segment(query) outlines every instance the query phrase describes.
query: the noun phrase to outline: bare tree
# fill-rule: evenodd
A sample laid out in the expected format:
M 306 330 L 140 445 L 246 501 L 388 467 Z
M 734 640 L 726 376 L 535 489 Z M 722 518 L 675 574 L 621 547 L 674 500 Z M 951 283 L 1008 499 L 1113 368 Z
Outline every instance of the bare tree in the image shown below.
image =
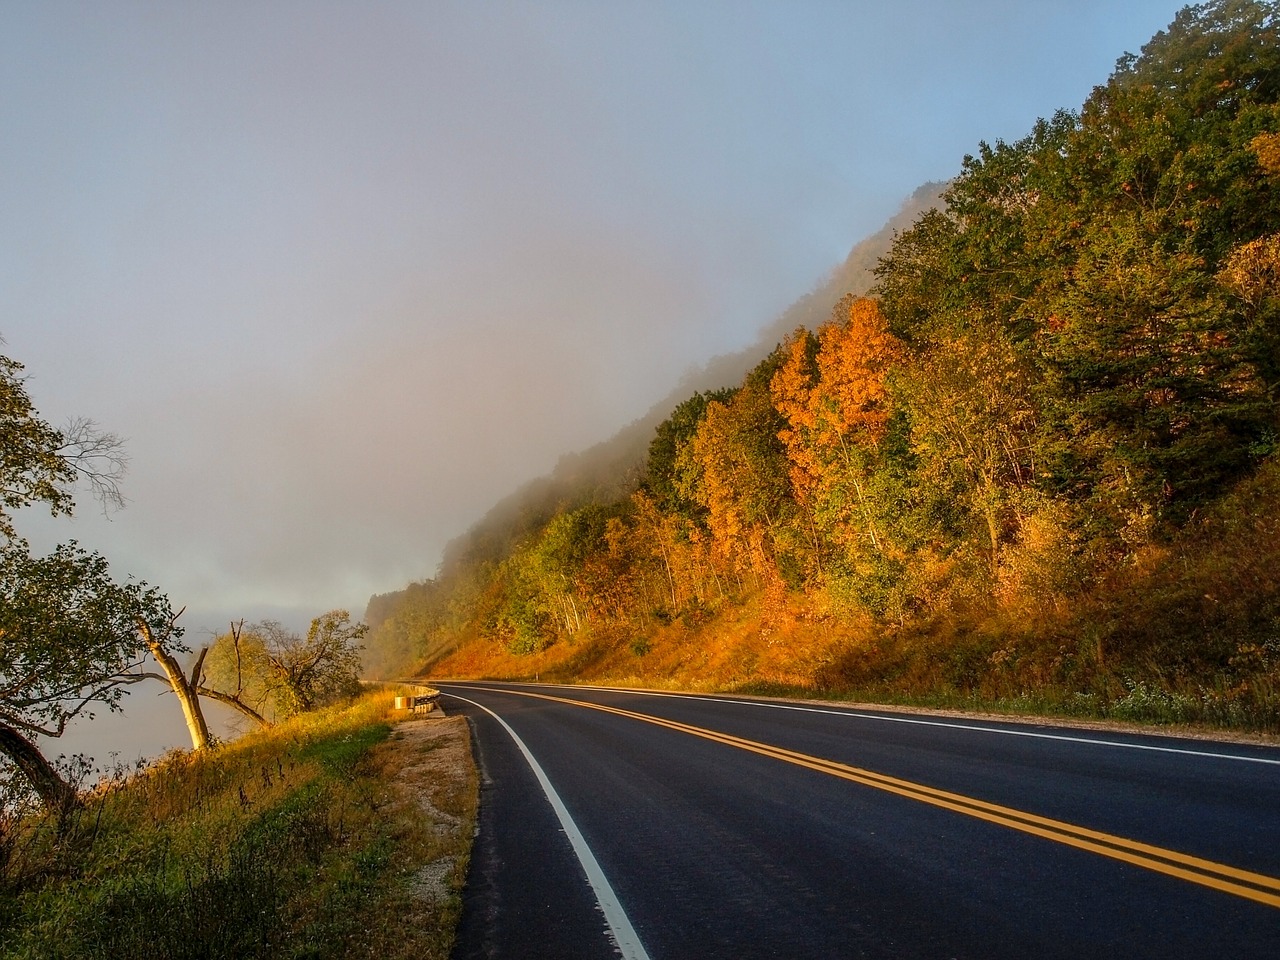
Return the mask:
M 200 703 L 197 688 L 207 648 L 201 649 L 189 677 L 174 654 L 182 650 L 176 643 L 182 632 L 176 621 L 183 611 L 179 610 L 164 623 L 137 621 L 137 629 L 147 649 L 163 670 L 163 674 L 147 673 L 143 676 L 163 681 L 168 684 L 180 703 L 193 748 L 198 751 L 208 748 L 211 742 L 210 732 Z
M 220 690 L 208 685 L 204 670 L 206 654 L 210 651 L 208 646 L 202 648 L 192 673 L 193 680 L 198 678 L 196 690 L 199 695 L 215 700 L 233 708 L 262 727 L 270 726 L 270 722 L 260 711 L 262 707 L 261 697 L 253 705 L 248 701 L 252 694 L 253 683 L 246 675 L 242 642 L 244 623 L 243 619 L 231 622 L 229 634 L 225 636 L 231 640 L 235 681 L 233 690 Z
M 124 442 L 118 435 L 101 430 L 94 420 L 81 417 L 69 419 L 60 432 L 64 440 L 58 452 L 74 471 L 78 479 L 88 485 L 95 499 L 99 501 L 104 512 L 125 507 L 125 499 L 119 487 L 130 461 L 124 451 Z

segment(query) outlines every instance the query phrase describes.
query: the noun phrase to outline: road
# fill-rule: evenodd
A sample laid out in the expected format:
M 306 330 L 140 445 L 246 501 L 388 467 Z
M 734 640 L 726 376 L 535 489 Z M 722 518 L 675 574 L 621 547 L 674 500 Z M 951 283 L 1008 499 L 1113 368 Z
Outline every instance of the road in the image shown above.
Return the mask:
M 629 958 L 938 958 L 1280 958 L 1280 748 L 735 698 L 496 683 L 441 683 L 445 708 L 470 718 L 482 773 L 481 819 L 455 958 Z

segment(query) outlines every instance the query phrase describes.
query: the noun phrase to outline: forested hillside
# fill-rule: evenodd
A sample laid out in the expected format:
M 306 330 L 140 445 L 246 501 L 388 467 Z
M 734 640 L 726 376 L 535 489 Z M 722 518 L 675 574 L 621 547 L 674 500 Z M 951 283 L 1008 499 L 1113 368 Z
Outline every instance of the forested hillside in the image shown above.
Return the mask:
M 638 463 L 620 437 L 594 474 L 581 458 L 507 504 L 451 550 L 437 578 L 370 601 L 370 669 L 387 674 L 432 665 L 440 673 L 547 673 L 725 685 L 777 684 L 921 700 L 1033 701 L 1064 710 L 1275 725 L 1280 678 L 1280 551 L 1275 531 L 1280 502 L 1275 393 L 1280 372 L 1280 11 L 1274 3 L 1225 0 L 1184 10 L 1136 56 L 1126 55 L 1080 109 L 1039 121 L 1022 141 L 980 145 L 934 206 L 885 244 L 868 290 L 847 270 L 789 314 L 786 338 L 724 385 L 704 381 L 643 428 L 649 451 Z

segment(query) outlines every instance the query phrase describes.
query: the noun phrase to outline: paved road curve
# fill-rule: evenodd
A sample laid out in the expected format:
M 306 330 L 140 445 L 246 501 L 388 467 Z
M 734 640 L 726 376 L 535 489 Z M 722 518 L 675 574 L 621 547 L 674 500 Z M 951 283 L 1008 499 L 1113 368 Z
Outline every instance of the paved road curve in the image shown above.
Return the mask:
M 738 699 L 534 685 L 441 683 L 446 707 L 471 718 L 483 777 L 481 820 L 456 958 L 653 958 L 860 957 L 909 958 L 1280 957 L 1280 749 Z

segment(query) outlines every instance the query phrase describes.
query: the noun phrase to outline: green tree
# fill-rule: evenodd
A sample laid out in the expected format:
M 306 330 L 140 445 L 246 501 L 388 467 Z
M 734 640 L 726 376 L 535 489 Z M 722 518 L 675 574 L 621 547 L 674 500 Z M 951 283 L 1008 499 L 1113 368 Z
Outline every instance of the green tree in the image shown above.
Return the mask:
M 1271 404 L 1235 328 L 1238 314 L 1225 308 L 1219 289 L 1199 255 L 1162 250 L 1156 237 L 1134 217 L 1116 215 L 1105 228 L 1082 238 L 1069 282 L 1044 300 L 1050 317 L 1038 339 L 1043 376 L 1040 397 L 1044 428 L 1038 449 L 1042 481 L 1051 491 L 1087 501 L 1117 529 L 1137 532 L 1135 524 L 1175 522 L 1220 492 L 1224 485 L 1256 461 L 1255 446 L 1274 419 Z
M 1272 137 L 1280 128 L 1280 19 L 1275 5 L 1245 0 L 1220 0 L 1186 9 L 1136 56 L 1124 57 L 1107 83 L 1096 88 L 1078 115 L 1061 112 L 1016 143 L 980 146 L 945 195 L 947 210 L 928 215 L 898 241 L 878 271 L 883 305 L 891 327 L 921 357 L 994 330 L 1029 371 L 1037 433 L 1031 463 L 1037 489 L 1077 504 L 1095 539 L 1118 548 L 1170 531 L 1200 505 L 1254 466 L 1276 430 L 1277 340 L 1266 305 L 1241 297 L 1239 265 L 1280 219 L 1280 180 L 1269 167 Z
M 696 500 L 692 500 L 681 492 L 679 469 L 681 453 L 695 435 L 711 402 L 728 403 L 735 391 L 730 388 L 695 394 L 678 405 L 658 427 L 648 449 L 644 486 L 657 507 L 664 513 L 681 515 L 691 520 L 704 520 L 705 512 Z
M 0 751 L 16 766 L 46 805 L 60 810 L 74 802 L 75 792 L 36 747 L 35 736 L 60 738 L 70 721 L 83 713 L 91 717 L 94 706 L 118 710 L 124 686 L 144 679 L 143 662 L 147 651 L 140 638 L 140 626 L 174 636 L 174 615 L 165 596 L 142 582 L 117 583 L 111 576 L 105 559 L 72 543 L 60 545 L 44 558 L 31 556 L 24 541 L 10 541 L 0 551 Z
M 549 608 L 556 613 L 555 619 L 563 625 L 565 633 L 573 634 L 582 628 L 590 591 L 582 589 L 581 576 L 592 556 L 606 549 L 605 534 L 611 511 L 599 504 L 589 504 L 576 510 L 558 512 L 538 535 L 530 551 L 532 570 Z
M 20 362 L 0 356 L 0 722 L 0 751 L 48 806 L 62 810 L 75 801 L 75 791 L 40 752 L 34 737 L 60 737 L 71 720 L 97 706 L 118 711 L 124 686 L 144 679 L 145 632 L 164 637 L 178 650 L 181 631 L 165 596 L 143 582 L 115 582 L 105 559 L 72 543 L 60 545 L 44 558 L 31 555 L 28 544 L 14 533 L 12 510 L 43 503 L 56 516 L 73 512 L 75 484 L 85 481 L 104 506 L 121 502 L 117 484 L 125 464 L 119 439 L 98 429 L 90 420 L 76 420 L 60 431 L 38 416 L 27 392 Z

